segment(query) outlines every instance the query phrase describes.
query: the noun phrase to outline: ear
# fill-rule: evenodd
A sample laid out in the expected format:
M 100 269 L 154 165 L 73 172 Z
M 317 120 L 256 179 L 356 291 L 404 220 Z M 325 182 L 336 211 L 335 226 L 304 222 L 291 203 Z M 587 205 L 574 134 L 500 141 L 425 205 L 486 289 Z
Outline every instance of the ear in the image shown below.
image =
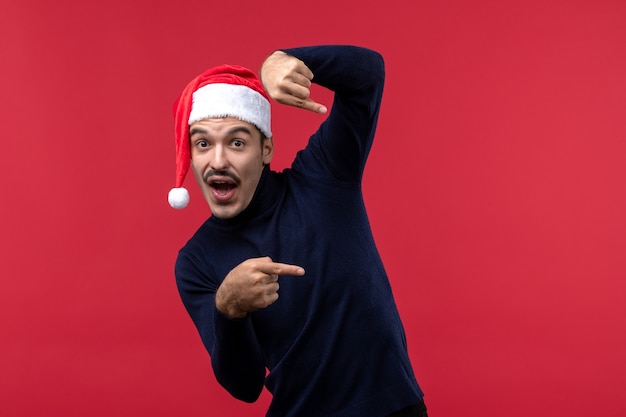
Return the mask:
M 263 156 L 263 162 L 266 166 L 267 165 L 269 164 L 273 157 L 273 152 L 274 148 L 273 141 L 273 137 L 271 137 L 263 140 L 262 148 Z

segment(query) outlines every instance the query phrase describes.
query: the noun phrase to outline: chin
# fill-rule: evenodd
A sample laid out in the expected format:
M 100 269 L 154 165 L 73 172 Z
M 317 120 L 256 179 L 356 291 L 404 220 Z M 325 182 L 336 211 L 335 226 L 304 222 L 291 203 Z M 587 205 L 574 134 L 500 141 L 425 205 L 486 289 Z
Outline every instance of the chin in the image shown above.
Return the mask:
M 209 204 L 210 209 L 213 215 L 217 218 L 226 220 L 235 217 L 242 211 L 235 208 L 225 207 L 217 205 L 213 205 Z
M 219 219 L 223 220 L 227 220 L 232 218 L 236 216 L 227 213 L 223 213 L 212 211 L 213 216 L 214 216 Z

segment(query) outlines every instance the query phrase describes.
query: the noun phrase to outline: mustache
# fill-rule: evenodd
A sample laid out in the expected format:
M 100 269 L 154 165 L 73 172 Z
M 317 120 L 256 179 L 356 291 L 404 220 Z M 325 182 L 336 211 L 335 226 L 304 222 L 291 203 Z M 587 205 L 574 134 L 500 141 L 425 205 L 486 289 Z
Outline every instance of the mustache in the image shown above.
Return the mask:
M 233 180 L 234 181 L 236 185 L 240 185 L 241 181 L 239 177 L 233 173 L 227 170 L 215 170 L 211 169 L 204 174 L 203 179 L 206 184 L 208 182 L 210 177 L 215 176 L 227 177 Z

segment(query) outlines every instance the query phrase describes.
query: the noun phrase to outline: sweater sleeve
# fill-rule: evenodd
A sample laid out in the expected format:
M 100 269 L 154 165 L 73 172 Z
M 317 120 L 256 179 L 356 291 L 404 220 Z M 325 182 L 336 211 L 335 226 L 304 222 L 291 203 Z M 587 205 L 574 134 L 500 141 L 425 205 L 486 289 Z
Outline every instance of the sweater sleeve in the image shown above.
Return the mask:
M 335 92 L 331 111 L 316 133 L 312 135 L 306 148 L 298 154 L 293 166 L 295 170 L 318 176 L 318 178 L 351 183 L 360 182 L 368 155 L 373 142 L 382 100 L 385 76 L 384 61 L 379 53 L 363 47 L 338 45 L 328 45 L 287 49 L 282 51 L 301 60 L 310 68 L 314 75 L 313 82 Z
M 207 267 L 198 259 L 183 250 L 179 253 L 175 268 L 176 281 L 180 296 L 187 311 L 195 325 L 210 356 L 213 370 L 217 381 L 234 397 L 243 401 L 252 402 L 257 400 L 263 388 L 265 377 L 265 367 L 262 353 L 253 329 L 250 315 L 244 319 L 230 319 L 217 310 L 215 303 L 215 294 L 218 284 L 207 275 Z

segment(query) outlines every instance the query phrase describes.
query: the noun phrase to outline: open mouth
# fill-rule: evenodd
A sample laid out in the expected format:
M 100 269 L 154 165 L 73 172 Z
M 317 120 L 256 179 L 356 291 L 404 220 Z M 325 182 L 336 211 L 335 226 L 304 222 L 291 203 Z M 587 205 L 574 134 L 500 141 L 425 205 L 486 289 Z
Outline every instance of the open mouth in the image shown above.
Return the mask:
M 234 196 L 238 183 L 237 178 L 231 178 L 231 176 L 214 175 L 208 177 L 206 182 L 210 189 L 212 194 L 213 198 L 219 202 L 227 203 Z
M 234 182 L 226 181 L 221 181 L 215 180 L 213 181 L 209 181 L 209 185 L 215 193 L 221 196 L 226 196 L 232 192 L 236 188 L 236 184 Z
M 225 170 L 209 170 L 204 176 L 205 183 L 207 184 L 214 199 L 218 202 L 228 203 L 229 201 L 235 194 L 236 189 L 241 182 L 241 180 L 234 174 Z

